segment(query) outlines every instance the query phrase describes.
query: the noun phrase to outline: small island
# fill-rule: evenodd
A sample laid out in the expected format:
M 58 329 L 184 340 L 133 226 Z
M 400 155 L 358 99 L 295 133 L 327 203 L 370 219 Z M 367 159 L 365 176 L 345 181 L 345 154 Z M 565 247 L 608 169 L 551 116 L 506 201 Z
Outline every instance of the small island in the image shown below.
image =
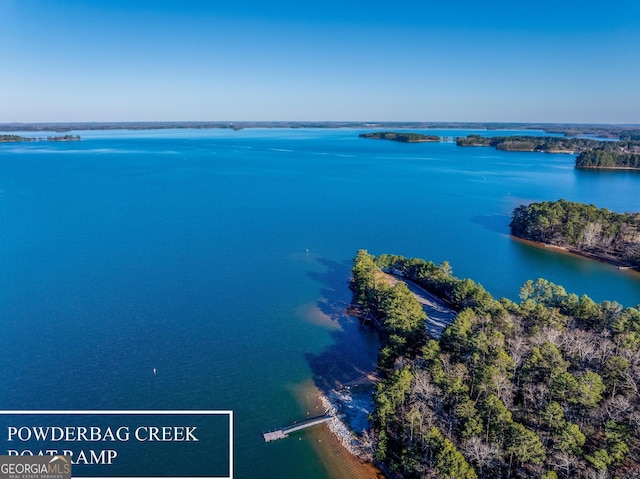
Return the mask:
M 587 257 L 610 263 L 622 268 L 640 269 L 640 213 L 629 213 L 621 214 L 591 205 L 561 200 L 553 202 L 541 202 L 522 205 L 514 209 L 510 226 L 513 235 L 520 238 L 563 249 Z
M 391 132 L 373 132 L 369 133 L 363 133 L 359 135 L 360 138 L 377 139 L 387 140 L 408 143 L 435 142 L 441 142 L 441 137 L 434 135 L 428 135 L 417 133 Z
M 35 137 L 24 137 L 17 135 L 2 134 L 4 135 L 0 135 L 0 143 L 17 142 L 23 142 L 46 141 L 78 141 L 82 138 L 78 135 L 72 135 L 68 134 L 61 136 L 50 136 L 45 138 Z
M 567 478 L 610 477 L 629 479 L 640 477 L 640 395 L 640 363 L 637 358 L 640 341 L 640 310 L 610 301 L 594 302 L 590 297 L 567 293 L 563 287 L 542 279 L 527 281 L 520 290 L 520 302 L 493 298 L 479 283 L 455 277 L 446 262 L 439 265 L 421 259 L 390 255 L 374 256 L 361 249 L 354 258 L 352 287 L 356 304 L 381 328 L 385 344 L 380 353 L 369 438 L 375 461 L 390 477 L 413 479 L 431 477 L 463 479 L 497 478 L 563 479 Z M 415 283 L 445 300 L 459 314 L 439 339 L 428 334 L 425 323 L 429 321 L 414 294 L 401 282 L 391 286 L 384 278 L 389 275 Z
M 59 136 L 50 136 L 46 138 L 46 141 L 78 141 L 82 138 L 78 135 L 73 136 L 75 135 L 65 134 L 67 135 Z

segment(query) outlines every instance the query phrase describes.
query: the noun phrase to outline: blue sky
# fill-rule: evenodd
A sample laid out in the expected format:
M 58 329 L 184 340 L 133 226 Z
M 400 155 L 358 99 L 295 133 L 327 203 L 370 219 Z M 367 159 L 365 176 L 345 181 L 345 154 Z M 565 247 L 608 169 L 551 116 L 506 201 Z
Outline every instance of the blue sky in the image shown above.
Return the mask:
M 89 0 L 0 0 L 0 122 L 205 120 L 218 121 L 265 120 L 582 122 L 587 123 L 640 123 L 640 1 L 622 0 L 610 3 L 566 0 L 526 2 L 415 1 L 395 2 L 332 0 L 314 2 Z

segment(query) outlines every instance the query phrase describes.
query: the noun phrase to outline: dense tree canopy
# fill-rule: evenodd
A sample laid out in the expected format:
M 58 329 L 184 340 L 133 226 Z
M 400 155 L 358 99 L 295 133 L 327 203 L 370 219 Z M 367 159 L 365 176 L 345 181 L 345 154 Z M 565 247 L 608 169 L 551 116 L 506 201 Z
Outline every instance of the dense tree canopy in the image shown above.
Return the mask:
M 576 160 L 576 167 L 581 168 L 640 168 L 640 154 L 626 152 L 612 151 L 601 149 L 586 151 L 581 153 Z
M 560 200 L 553 202 L 542 202 L 522 205 L 514 209 L 510 226 L 513 234 L 522 238 L 558 246 L 571 248 L 577 252 L 596 256 L 634 266 L 640 266 L 640 213 L 628 214 L 620 214 L 603 208 L 599 209 L 592 205 Z
M 389 287 L 382 286 L 380 268 L 411 279 L 448 300 L 460 313 L 438 342 L 416 331 L 414 321 L 392 326 L 388 339 L 404 346 L 381 355 L 380 367 L 385 379 L 378 384 L 373 398 L 377 407 L 371 418 L 376 441 L 376 457 L 390 470 L 408 478 L 438 477 L 459 478 L 491 477 L 562 478 L 615 477 L 628 479 L 640 476 L 640 350 L 640 310 L 605 301 L 599 304 L 585 296 L 581 298 L 546 280 L 529 281 L 522 287 L 519 304 L 507 299 L 495 300 L 478 284 L 452 276 L 450 265 L 389 255 L 374 257 L 361 250 L 354 261 L 354 291 L 359 292 L 363 269 L 372 279 L 357 297 L 365 308 L 385 316 L 387 299 L 380 292 Z M 404 292 L 394 300 L 416 301 Z M 413 306 L 401 307 L 395 303 L 393 309 L 413 310 Z

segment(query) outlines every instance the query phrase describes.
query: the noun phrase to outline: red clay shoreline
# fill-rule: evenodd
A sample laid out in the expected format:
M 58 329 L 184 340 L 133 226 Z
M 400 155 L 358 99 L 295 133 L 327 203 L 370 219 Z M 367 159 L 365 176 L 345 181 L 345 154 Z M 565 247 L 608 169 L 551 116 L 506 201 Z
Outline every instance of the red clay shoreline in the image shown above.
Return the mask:
M 640 268 L 620 260 L 606 256 L 584 252 L 571 248 L 564 247 L 536 241 L 524 238 L 511 234 L 510 236 L 519 242 L 540 248 L 552 249 L 564 254 L 567 254 L 597 261 L 611 265 L 621 270 L 628 270 L 636 274 L 640 274 Z

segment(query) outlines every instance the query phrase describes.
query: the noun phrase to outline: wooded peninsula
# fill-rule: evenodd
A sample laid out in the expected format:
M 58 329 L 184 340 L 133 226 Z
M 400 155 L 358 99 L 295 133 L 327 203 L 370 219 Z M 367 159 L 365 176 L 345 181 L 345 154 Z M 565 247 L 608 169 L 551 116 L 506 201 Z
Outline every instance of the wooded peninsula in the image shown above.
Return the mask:
M 361 249 L 354 258 L 352 287 L 355 302 L 381 326 L 385 342 L 379 356 L 379 372 L 383 378 L 374 391 L 375 409 L 371 417 L 376 459 L 391 477 L 473 479 L 480 477 L 510 478 L 515 477 L 552 479 L 602 477 L 637 478 L 640 474 L 640 309 L 606 301 L 598 304 L 585 295 L 568 294 L 563 287 L 541 279 L 526 282 L 520 290 L 520 302 L 493 298 L 480 284 L 453 276 L 450 265 L 392 255 L 373 256 Z M 426 315 L 406 284 L 399 282 L 392 286 L 382 280 L 383 270 L 410 280 L 447 301 L 459 313 L 438 341 L 428 336 L 425 327 Z
M 581 255 L 612 263 L 620 267 L 640 268 L 640 213 L 618 213 L 594 206 L 568 201 L 562 199 L 554 202 L 539 202 L 520 206 L 514 209 L 510 226 L 512 234 L 521 238 L 563 248 Z

